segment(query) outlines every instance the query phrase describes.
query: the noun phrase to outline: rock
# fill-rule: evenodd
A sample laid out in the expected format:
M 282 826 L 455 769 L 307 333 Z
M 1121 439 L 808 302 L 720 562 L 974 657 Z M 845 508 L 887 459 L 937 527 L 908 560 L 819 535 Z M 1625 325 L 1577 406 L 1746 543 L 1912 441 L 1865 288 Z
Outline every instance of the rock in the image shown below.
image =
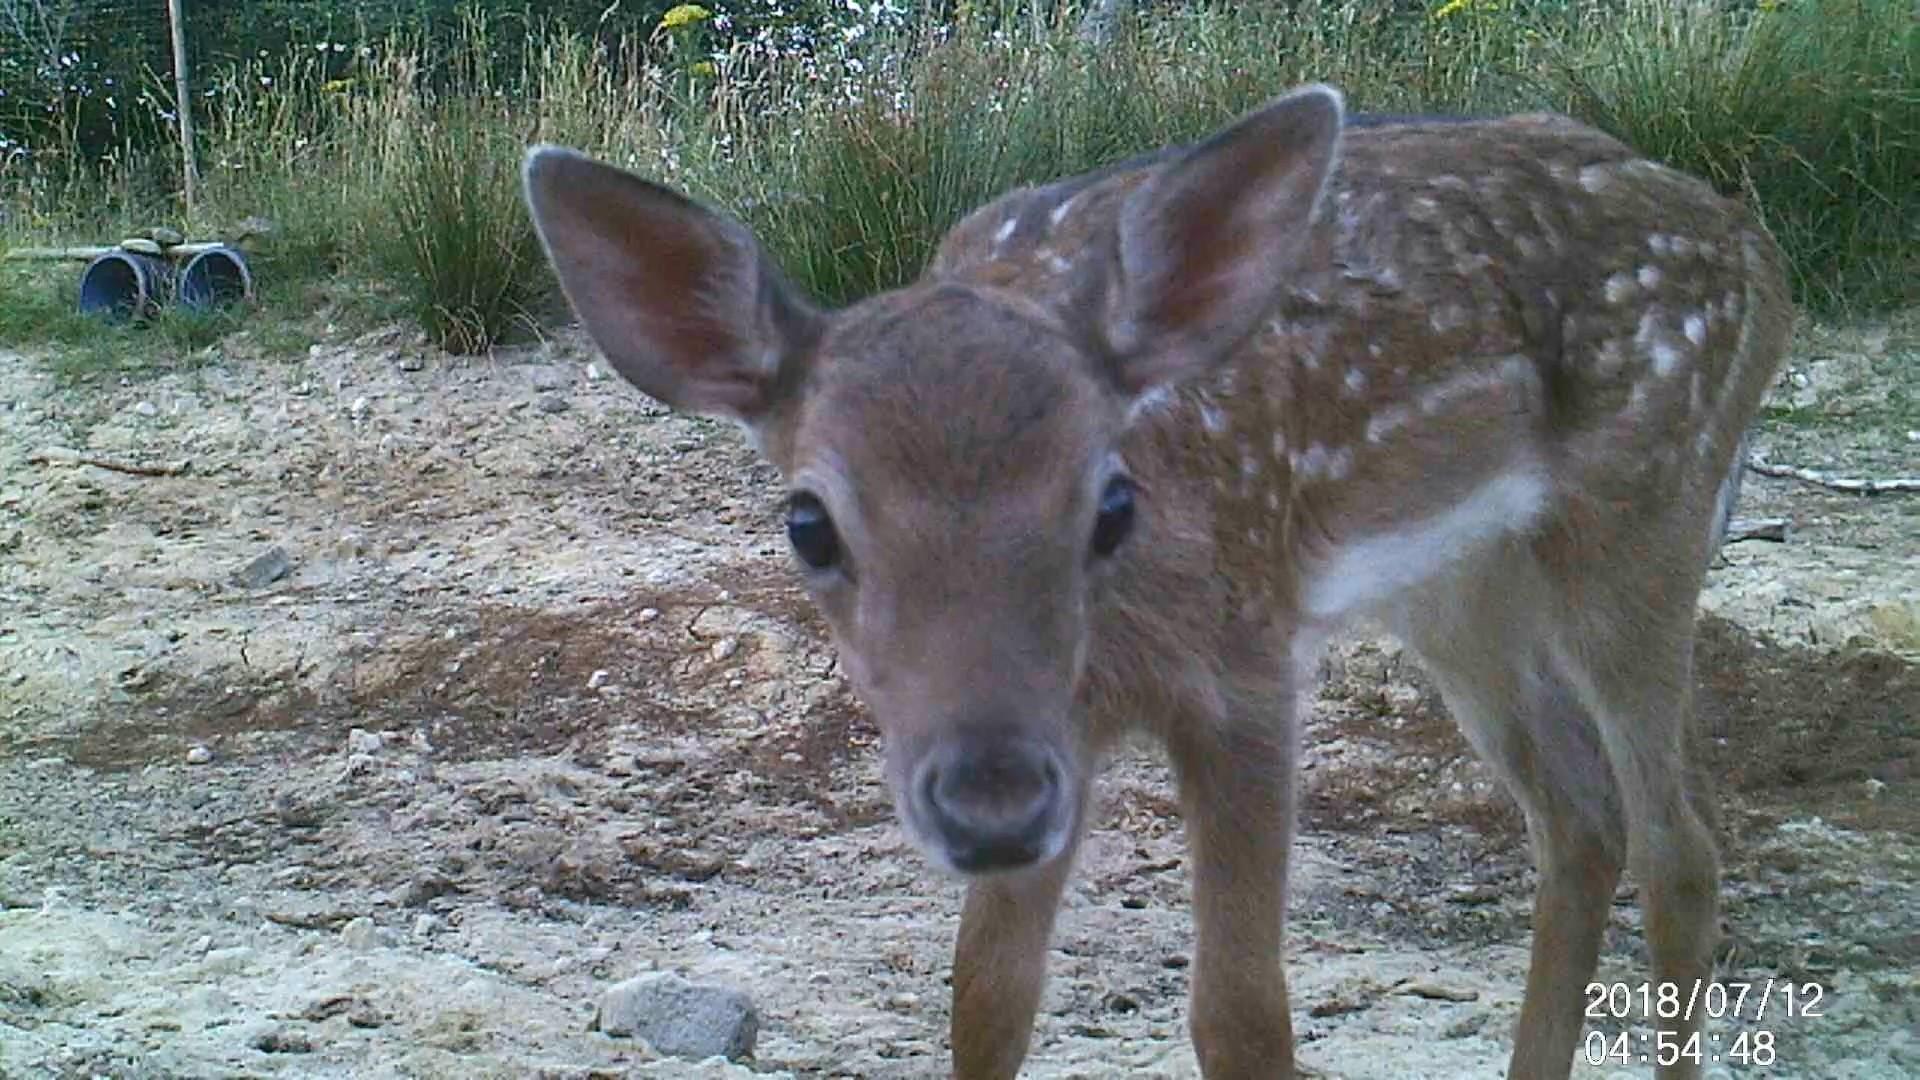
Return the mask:
M 403 353 L 399 358 L 397 364 L 399 370 L 406 372 L 416 372 L 424 370 L 426 366 L 426 362 L 423 356 L 413 353 Z
M 370 399 L 363 394 L 355 398 L 349 406 L 349 412 L 351 416 L 357 419 L 365 414 L 370 406 Z
M 440 918 L 431 914 L 422 913 L 415 918 L 412 927 L 412 933 L 414 937 L 423 939 L 431 936 L 441 930 L 444 924 Z
M 659 618 L 660 612 L 657 608 L 647 607 L 641 610 L 638 614 L 638 621 L 642 623 L 649 623 Z
M 133 411 L 141 416 L 150 417 L 157 415 L 158 411 L 157 407 L 153 403 L 146 401 L 140 401 L 132 407 Z
M 405 907 L 422 907 L 434 899 L 456 890 L 454 883 L 444 875 L 429 871 L 414 876 L 401 891 L 398 900 Z
M 604 374 L 597 364 L 590 363 L 585 367 L 587 381 L 596 382 L 604 378 Z
M 550 393 L 566 389 L 573 381 L 571 372 L 558 364 L 528 365 L 526 372 L 530 386 L 536 393 Z
M 663 972 L 639 976 L 608 988 L 601 1000 L 592 1028 L 610 1036 L 642 1038 L 661 1054 L 698 1061 L 716 1055 L 737 1061 L 751 1056 L 758 1033 L 759 1015 L 750 997 L 739 990 L 691 983 L 677 975 Z
M 347 748 L 350 754 L 377 754 L 384 746 L 382 735 L 356 727 L 349 730 L 347 741 Z
M 605 669 L 596 669 L 589 677 L 587 685 L 590 690 L 598 690 L 606 685 L 610 678 L 610 672 Z
M 233 582 L 243 588 L 252 589 L 264 588 L 286 576 L 292 569 L 290 557 L 283 547 L 275 545 L 251 561 L 234 575 Z
M 224 948 L 207 950 L 202 961 L 202 971 L 209 975 L 217 975 L 239 973 L 255 960 L 256 951 L 248 946 L 235 946 Z
M 311 1039 L 304 1033 L 288 1028 L 275 1028 L 262 1033 L 253 1039 L 252 1046 L 261 1052 L 273 1054 L 310 1054 L 314 1049 Z
M 350 950 L 362 952 L 370 950 L 379 943 L 377 927 L 371 919 L 365 916 L 359 916 L 348 921 L 341 929 L 340 936 Z
M 213 754 L 209 748 L 203 745 L 196 745 L 187 750 L 186 761 L 190 765 L 202 765 L 212 762 Z
M 570 407 L 566 400 L 556 395 L 549 394 L 541 397 L 536 404 L 540 411 L 551 414 L 556 414 L 566 412 Z
M 724 637 L 714 643 L 710 650 L 712 658 L 716 661 L 724 661 L 730 658 L 737 652 L 739 645 L 738 639 L 733 637 Z

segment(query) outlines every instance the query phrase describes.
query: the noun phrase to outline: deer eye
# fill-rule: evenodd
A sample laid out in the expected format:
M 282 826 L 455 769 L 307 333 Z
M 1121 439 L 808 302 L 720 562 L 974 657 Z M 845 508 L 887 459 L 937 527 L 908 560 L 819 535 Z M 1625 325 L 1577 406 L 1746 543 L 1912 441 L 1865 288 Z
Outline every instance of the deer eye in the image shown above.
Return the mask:
M 1101 558 L 1112 556 L 1130 532 L 1135 518 L 1135 486 L 1129 478 L 1123 475 L 1117 475 L 1109 480 L 1101 496 L 1091 544 L 1094 553 Z
M 816 570 L 828 569 L 838 562 L 841 555 L 839 537 L 824 506 L 812 493 L 801 491 L 790 496 L 786 516 L 787 533 L 794 551 L 809 568 Z

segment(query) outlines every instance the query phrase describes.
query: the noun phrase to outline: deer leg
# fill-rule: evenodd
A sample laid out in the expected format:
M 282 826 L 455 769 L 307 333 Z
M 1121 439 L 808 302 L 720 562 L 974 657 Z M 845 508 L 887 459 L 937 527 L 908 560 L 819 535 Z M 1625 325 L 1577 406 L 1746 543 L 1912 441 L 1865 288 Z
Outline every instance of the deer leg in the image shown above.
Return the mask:
M 1678 1046 L 1699 1030 L 1702 1015 L 1697 1004 L 1689 1017 L 1685 1010 L 1712 978 L 1712 957 L 1718 934 L 1718 867 L 1714 835 L 1695 804 L 1685 742 L 1691 695 L 1692 612 L 1690 607 L 1663 626 L 1633 626 L 1630 632 L 1594 634 L 1569 667 L 1581 668 L 1582 695 L 1600 720 L 1607 756 L 1619 786 L 1629 834 L 1628 862 L 1639 883 L 1646 936 L 1652 962 L 1655 1015 L 1647 1019 Z M 1698 1063 L 1684 1059 L 1655 1069 L 1661 1080 L 1688 1080 L 1699 1075 Z M 1663 995 L 1671 1008 L 1659 1010 Z
M 1201 1071 L 1209 1079 L 1293 1077 L 1293 1036 L 1281 951 L 1287 864 L 1294 823 L 1294 775 L 1297 739 L 1296 703 L 1289 693 L 1282 704 L 1283 719 L 1271 719 L 1272 697 L 1262 700 L 1266 715 L 1252 716 L 1253 710 L 1231 710 L 1227 718 L 1205 717 L 1185 726 L 1169 744 L 1179 779 L 1189 843 L 1196 935 L 1189 1024 Z
M 1073 865 L 1074 847 L 1051 862 L 1025 871 L 976 879 L 968 886 L 956 948 L 952 980 L 954 1000 L 950 1032 L 956 1080 L 1008 1080 L 1015 1076 L 1027 1053 L 1045 978 L 1050 937 L 1064 885 Z
M 1464 735 L 1516 799 L 1525 815 L 1539 882 L 1534 899 L 1529 974 L 1507 1075 L 1528 1080 L 1568 1077 L 1584 1024 L 1584 991 L 1594 972 L 1626 848 L 1619 798 L 1596 722 L 1544 647 L 1534 619 L 1540 590 L 1528 591 L 1528 578 L 1509 567 L 1501 575 L 1477 578 L 1469 574 L 1406 605 L 1397 627 L 1420 655 Z

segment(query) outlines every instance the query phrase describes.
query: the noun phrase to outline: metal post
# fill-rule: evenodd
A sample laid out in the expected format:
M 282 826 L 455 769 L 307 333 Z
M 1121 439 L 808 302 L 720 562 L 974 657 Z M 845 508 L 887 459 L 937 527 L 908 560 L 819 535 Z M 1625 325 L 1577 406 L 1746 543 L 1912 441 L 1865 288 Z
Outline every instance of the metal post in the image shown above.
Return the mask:
M 185 27 L 181 0 L 168 0 L 168 13 L 171 35 L 179 139 L 181 143 L 184 185 L 183 192 L 188 216 L 192 217 L 196 211 L 198 180 L 186 53 Z

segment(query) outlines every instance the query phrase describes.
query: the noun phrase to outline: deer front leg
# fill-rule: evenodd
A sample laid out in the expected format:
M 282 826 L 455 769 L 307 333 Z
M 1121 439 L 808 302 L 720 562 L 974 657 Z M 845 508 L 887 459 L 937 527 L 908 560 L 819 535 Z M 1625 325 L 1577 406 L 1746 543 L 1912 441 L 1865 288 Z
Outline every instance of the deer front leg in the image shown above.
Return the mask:
M 1044 982 L 1051 933 L 1063 888 L 1076 852 L 1072 847 L 1048 864 L 1019 872 L 977 878 L 968 887 L 956 948 L 952 982 L 954 997 L 950 1031 L 956 1080 L 1009 1080 L 1015 1076 L 1027 1053 Z
M 1294 1075 L 1291 1019 L 1281 953 L 1287 863 L 1293 828 L 1294 704 L 1289 698 L 1284 721 L 1237 717 L 1193 726 L 1202 729 L 1175 740 L 1171 750 L 1178 773 L 1189 841 L 1196 934 L 1190 1009 L 1190 1030 L 1203 1075 L 1209 1080 L 1290 1078 Z

